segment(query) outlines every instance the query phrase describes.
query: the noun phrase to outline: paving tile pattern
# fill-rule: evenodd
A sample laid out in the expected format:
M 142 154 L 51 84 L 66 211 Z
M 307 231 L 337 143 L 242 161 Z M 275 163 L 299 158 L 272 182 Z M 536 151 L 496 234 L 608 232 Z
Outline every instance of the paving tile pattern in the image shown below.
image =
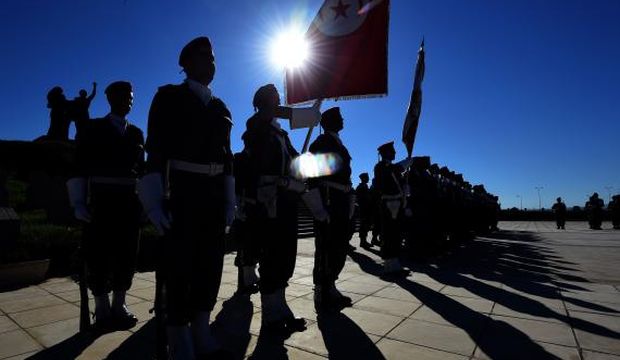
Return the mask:
M 235 296 L 237 276 L 233 254 L 227 255 L 218 300 L 212 315 L 214 332 L 223 346 L 234 352 L 239 359 L 422 359 L 559 359 L 582 360 L 620 359 L 620 273 L 616 270 L 620 261 L 620 231 L 609 230 L 589 231 L 583 222 L 568 222 L 566 231 L 557 230 L 552 222 L 500 222 L 501 231 L 457 246 L 440 256 L 422 261 L 405 263 L 413 270 L 409 277 L 390 281 L 380 278 L 381 261 L 375 252 L 358 249 L 351 253 L 336 286 L 353 300 L 353 306 L 337 314 L 317 315 L 314 309 L 312 275 L 314 246 L 312 239 L 300 240 L 296 269 L 286 293 L 290 306 L 297 315 L 307 319 L 308 329 L 285 339 L 275 339 L 260 333 L 260 295 Z M 153 355 L 154 325 L 150 311 L 155 292 L 154 273 L 137 273 L 127 299 L 130 308 L 141 320 L 132 330 L 115 332 L 95 338 L 78 335 L 79 295 L 77 285 L 69 278 L 48 279 L 45 283 L 0 294 L 0 359 L 24 359 L 33 355 L 50 358 L 105 359 L 147 359 Z M 352 243 L 357 246 L 359 240 L 354 236 Z

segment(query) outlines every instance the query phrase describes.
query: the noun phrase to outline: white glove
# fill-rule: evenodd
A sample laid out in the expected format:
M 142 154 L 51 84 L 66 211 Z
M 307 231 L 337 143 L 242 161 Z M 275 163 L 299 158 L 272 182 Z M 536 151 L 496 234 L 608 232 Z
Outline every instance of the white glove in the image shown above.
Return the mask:
M 302 128 L 309 128 L 317 126 L 320 122 L 321 116 L 320 108 L 322 100 L 317 100 L 312 107 L 306 108 L 292 108 L 292 115 L 290 121 L 290 127 L 292 130 Z
M 225 205 L 225 222 L 226 226 L 231 226 L 235 218 L 236 205 L 235 184 L 235 178 L 231 175 L 229 175 L 224 177 Z
M 317 221 L 322 222 L 329 222 L 329 215 L 323 205 L 320 192 L 317 187 L 307 192 L 302 195 L 302 199 L 311 212 L 313 216 Z
M 151 173 L 146 175 L 138 182 L 137 188 L 139 198 L 149 219 L 156 228 L 159 234 L 163 235 L 165 230 L 170 228 L 170 218 L 165 214 L 163 206 L 164 193 L 162 177 L 161 173 Z
M 87 184 L 86 178 L 80 177 L 69 179 L 66 184 L 68 193 L 69 201 L 74 210 L 74 215 L 76 219 L 89 223 L 91 220 L 91 216 L 86 204 L 86 200 Z
M 349 212 L 348 216 L 350 221 L 353 218 L 355 211 L 356 196 L 353 192 L 349 193 Z

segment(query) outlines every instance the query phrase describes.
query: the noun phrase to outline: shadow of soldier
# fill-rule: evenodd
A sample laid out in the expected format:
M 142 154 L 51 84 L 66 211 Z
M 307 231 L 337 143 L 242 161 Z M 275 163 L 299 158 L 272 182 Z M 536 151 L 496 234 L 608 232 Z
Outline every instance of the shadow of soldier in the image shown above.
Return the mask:
M 561 359 L 546 351 L 543 347 L 532 340 L 528 335 L 503 321 L 494 319 L 487 315 L 475 311 L 448 296 L 407 279 L 400 279 L 393 282 L 416 297 L 422 303 L 430 309 L 438 314 L 449 323 L 463 330 L 490 359 L 502 359 L 513 358 L 522 359 L 524 354 L 533 359 Z M 505 344 L 497 345 L 494 341 L 481 338 L 482 330 L 491 325 L 504 336 L 512 340 L 509 348 L 520 354 L 513 357 L 506 353 Z M 382 267 L 369 257 L 363 254 L 356 253 L 351 256 L 354 261 L 358 263 L 363 271 L 376 276 L 381 276 Z M 447 343 L 451 339 L 446 339 Z
M 352 320 L 344 314 L 339 312 L 335 313 L 320 314 L 317 318 L 318 326 L 321 331 L 322 335 L 328 354 L 328 359 L 355 359 L 384 360 L 385 358 L 375 344 L 361 328 Z
M 249 330 L 253 315 L 254 309 L 249 294 L 241 294 L 237 293 L 224 302 L 222 309 L 217 315 L 211 325 L 214 334 L 221 345 L 233 354 L 235 359 L 244 359 L 251 337 Z
M 153 318 L 148 321 L 138 330 L 128 338 L 119 346 L 109 354 L 106 358 L 108 360 L 134 359 L 138 360 L 142 359 L 147 360 L 155 359 L 156 351 L 155 342 L 156 344 L 156 320 Z
M 73 359 L 75 359 L 99 337 L 99 335 L 88 332 L 81 333 L 77 333 L 61 342 L 43 350 L 28 358 L 28 359 L 41 360 Z

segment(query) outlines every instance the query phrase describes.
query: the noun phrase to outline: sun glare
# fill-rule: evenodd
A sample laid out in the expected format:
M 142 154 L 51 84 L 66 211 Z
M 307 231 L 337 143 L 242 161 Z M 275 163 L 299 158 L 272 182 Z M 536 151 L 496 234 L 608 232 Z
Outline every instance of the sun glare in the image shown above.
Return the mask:
M 293 28 L 280 32 L 272 41 L 270 52 L 271 59 L 273 64 L 278 67 L 291 69 L 301 67 L 309 56 L 309 47 L 307 42 L 304 37 L 304 32 L 294 28 Z

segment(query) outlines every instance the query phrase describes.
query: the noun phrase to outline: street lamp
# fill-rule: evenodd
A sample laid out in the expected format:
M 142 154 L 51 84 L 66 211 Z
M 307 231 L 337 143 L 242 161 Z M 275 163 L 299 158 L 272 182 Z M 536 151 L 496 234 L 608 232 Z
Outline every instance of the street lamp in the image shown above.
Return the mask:
M 520 195 L 516 195 L 516 197 L 520 199 L 520 210 L 523 211 L 522 200 L 522 196 Z
M 534 188 L 537 190 L 539 202 L 539 210 L 543 211 L 542 210 L 541 199 L 540 190 L 544 188 L 542 186 L 538 186 Z

